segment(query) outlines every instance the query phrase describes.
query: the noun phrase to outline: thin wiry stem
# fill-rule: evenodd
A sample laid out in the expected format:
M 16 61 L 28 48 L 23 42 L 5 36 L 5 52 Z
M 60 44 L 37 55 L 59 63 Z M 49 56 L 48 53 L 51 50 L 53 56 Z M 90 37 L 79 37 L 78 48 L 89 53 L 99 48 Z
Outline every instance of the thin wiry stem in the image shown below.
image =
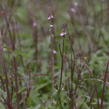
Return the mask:
M 108 71 L 109 63 L 108 61 L 104 75 L 103 86 L 102 92 L 101 101 L 100 109 L 104 109 L 104 101 L 105 91 L 107 78 L 108 76 L 107 77 Z

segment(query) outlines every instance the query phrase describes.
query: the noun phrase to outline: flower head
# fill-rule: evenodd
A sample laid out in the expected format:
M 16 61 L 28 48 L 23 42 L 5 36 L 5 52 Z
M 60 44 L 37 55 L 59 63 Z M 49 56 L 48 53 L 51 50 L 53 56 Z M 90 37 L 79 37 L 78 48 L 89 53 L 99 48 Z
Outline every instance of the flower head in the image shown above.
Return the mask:
M 62 37 L 63 37 L 68 33 L 64 32 L 61 32 L 60 35 Z
M 50 27 L 51 28 L 53 28 L 55 26 L 51 24 Z
M 74 2 L 74 6 L 78 6 L 78 2 Z
M 75 8 L 71 8 L 70 10 L 71 12 L 76 13 L 76 9 Z
M 38 26 L 37 25 L 36 21 L 35 23 L 34 21 L 32 25 L 34 26 L 32 27 L 34 27 Z
M 48 16 L 48 20 L 54 19 L 54 17 L 55 16 L 52 15 Z
M 58 52 L 55 50 L 53 50 L 53 54 L 56 54 Z

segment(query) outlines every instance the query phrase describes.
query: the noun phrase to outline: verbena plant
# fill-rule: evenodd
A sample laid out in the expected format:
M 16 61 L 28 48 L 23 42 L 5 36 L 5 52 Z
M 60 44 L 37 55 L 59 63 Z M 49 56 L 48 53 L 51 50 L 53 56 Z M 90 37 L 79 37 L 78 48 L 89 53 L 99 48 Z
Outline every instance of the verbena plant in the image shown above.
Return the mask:
M 109 4 L 108 0 L 68 0 L 52 1 L 28 0 L 23 0 L 19 1 L 15 0 L 1 0 L 0 3 L 0 100 L 2 108 L 11 109 L 76 109 L 108 109 L 109 107 L 108 80 L 109 82 L 108 73 L 108 69 L 109 65 L 108 58 L 109 53 L 108 49 L 109 43 L 108 32 Z

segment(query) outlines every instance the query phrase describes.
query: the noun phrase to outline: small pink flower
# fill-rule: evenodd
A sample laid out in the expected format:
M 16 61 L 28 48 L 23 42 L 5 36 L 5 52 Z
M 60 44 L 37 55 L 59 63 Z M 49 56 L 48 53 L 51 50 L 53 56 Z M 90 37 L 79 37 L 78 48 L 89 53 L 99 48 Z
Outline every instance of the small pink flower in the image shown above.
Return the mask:
M 74 6 L 78 6 L 78 2 L 74 2 Z
M 59 34 L 61 35 L 59 36 L 64 37 L 67 33 L 66 32 L 63 32 Z
M 53 50 L 53 54 L 56 54 L 58 52 L 55 50 Z
M 54 26 L 55 25 L 50 25 L 50 28 L 53 28 Z
M 75 8 L 71 8 L 70 10 L 71 12 L 76 13 L 76 9 Z
M 51 14 L 49 17 L 48 15 L 48 20 L 50 20 L 54 18 L 53 14 L 52 16 Z
M 32 27 L 34 27 L 38 26 L 37 25 L 36 21 L 35 23 L 34 21 L 32 25 L 34 26 Z

